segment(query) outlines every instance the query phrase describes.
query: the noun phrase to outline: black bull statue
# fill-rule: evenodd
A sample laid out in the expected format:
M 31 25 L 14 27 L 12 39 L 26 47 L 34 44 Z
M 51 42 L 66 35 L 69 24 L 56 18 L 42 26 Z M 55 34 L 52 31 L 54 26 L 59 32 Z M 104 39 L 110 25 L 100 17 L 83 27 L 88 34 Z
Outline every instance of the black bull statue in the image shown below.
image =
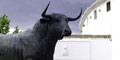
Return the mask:
M 33 27 L 32 29 L 28 29 L 28 30 L 18 34 L 11 34 L 3 35 L 5 34 L 0 34 L 0 60 L 2 59 L 3 60 L 53 60 L 53 56 L 55 48 L 55 46 L 58 40 L 62 39 L 65 36 L 70 36 L 71 34 L 71 30 L 69 26 L 68 27 L 68 22 L 70 21 L 74 21 L 80 18 L 82 14 L 82 8 L 80 13 L 76 18 L 72 18 L 65 16 L 67 15 L 60 14 L 58 13 L 46 14 L 46 12 L 49 6 L 50 2 L 49 2 L 47 6 L 43 12 L 42 14 L 42 18 L 38 21 L 37 22 Z

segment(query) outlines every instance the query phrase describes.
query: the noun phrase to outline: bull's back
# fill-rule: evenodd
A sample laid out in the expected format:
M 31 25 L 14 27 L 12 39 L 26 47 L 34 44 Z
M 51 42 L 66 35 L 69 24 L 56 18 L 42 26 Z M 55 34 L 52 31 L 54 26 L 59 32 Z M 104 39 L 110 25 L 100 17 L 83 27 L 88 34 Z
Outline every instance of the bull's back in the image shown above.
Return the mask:
M 15 38 L 15 35 L 11 34 L 12 35 L 6 35 L 2 34 L 4 35 L 0 34 L 0 54 L 5 54 L 5 55 L 9 54 L 14 55 L 15 53 L 14 52 L 20 49 L 18 49 L 19 45 L 18 47 L 19 43 L 18 44 L 19 40 L 15 40 L 17 39 L 17 35 Z
M 13 42 L 14 38 L 13 35 L 10 35 L 0 34 L 0 46 L 3 45 L 8 45 L 13 44 L 14 40 Z

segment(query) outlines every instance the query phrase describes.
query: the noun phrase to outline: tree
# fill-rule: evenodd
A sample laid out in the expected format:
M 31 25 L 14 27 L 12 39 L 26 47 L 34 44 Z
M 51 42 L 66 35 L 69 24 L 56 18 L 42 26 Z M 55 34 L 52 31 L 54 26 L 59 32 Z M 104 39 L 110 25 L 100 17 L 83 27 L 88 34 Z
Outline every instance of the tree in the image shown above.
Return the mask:
M 14 31 L 13 34 L 21 33 L 23 31 L 19 31 L 18 26 L 16 26 Z
M 7 34 L 9 32 L 10 26 L 9 28 L 10 24 L 10 20 L 9 20 L 7 15 L 6 14 L 2 14 L 4 15 L 0 16 L 0 34 Z M 15 31 L 12 33 L 15 34 L 22 32 L 23 31 L 19 31 L 19 29 L 17 25 L 15 28 Z
M 10 23 L 10 20 L 6 18 L 8 18 L 9 17 L 5 14 L 3 14 L 0 18 L 0 33 L 3 34 L 7 34 L 9 31 L 10 26 L 9 28 Z

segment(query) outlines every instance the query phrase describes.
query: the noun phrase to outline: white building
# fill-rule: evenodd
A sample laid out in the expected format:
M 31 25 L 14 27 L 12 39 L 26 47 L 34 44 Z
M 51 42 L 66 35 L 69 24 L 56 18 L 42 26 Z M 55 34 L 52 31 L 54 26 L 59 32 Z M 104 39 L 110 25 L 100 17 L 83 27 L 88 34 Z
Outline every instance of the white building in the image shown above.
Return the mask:
M 111 46 L 112 44 L 111 39 L 112 41 L 111 36 L 111 1 L 109 0 L 97 0 L 90 6 L 89 6 L 83 14 L 79 25 L 80 30 L 82 33 L 82 35 L 72 35 L 71 37 L 65 38 L 62 40 L 58 41 L 58 42 L 55 49 L 54 59 L 57 60 L 112 60 L 112 46 Z
M 83 34 L 99 35 L 111 35 L 111 1 L 109 0 L 96 0 L 96 2 L 94 2 L 91 6 L 87 8 L 85 12 L 83 14 L 81 20 L 79 24 L 80 30 L 82 33 Z

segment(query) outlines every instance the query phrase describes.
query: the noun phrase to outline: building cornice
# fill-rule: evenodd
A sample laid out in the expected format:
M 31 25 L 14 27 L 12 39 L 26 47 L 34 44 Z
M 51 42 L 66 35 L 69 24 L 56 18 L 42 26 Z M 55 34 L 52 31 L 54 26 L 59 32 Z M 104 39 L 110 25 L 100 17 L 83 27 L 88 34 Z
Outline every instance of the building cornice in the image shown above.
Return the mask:
M 86 39 L 91 38 L 97 39 L 95 38 L 106 39 L 111 39 L 111 35 L 72 35 L 68 37 L 63 37 L 66 38 L 79 38 L 84 39 L 82 38 Z

